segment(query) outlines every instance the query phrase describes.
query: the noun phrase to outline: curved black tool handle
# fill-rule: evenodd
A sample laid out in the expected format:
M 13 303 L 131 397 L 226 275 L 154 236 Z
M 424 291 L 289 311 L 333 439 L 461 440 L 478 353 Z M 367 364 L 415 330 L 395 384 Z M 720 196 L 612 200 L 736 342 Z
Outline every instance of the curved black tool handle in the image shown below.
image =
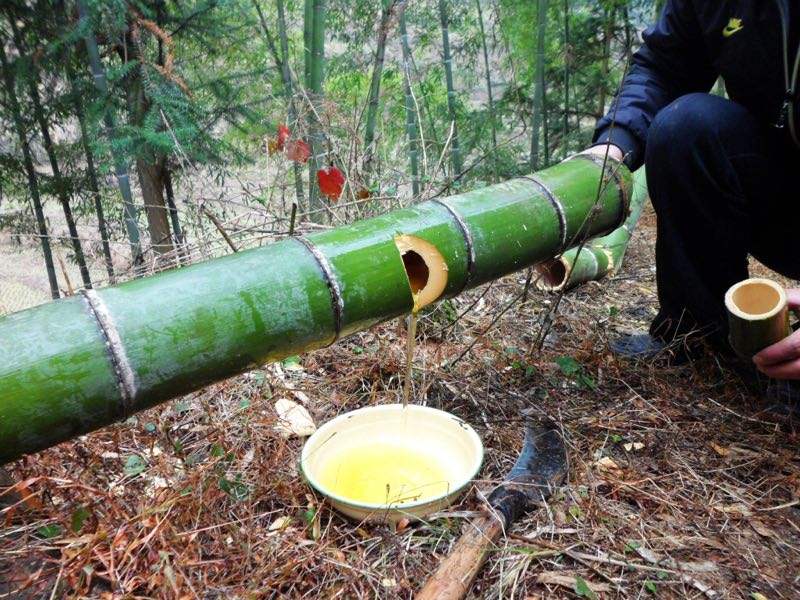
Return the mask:
M 503 483 L 492 492 L 488 499 L 489 504 L 504 517 L 506 524 L 510 525 L 533 506 L 547 499 L 555 488 L 563 482 L 567 472 L 566 448 L 558 428 L 552 421 L 538 421 L 527 419 L 525 425 L 525 436 L 522 450 L 517 460 Z
M 488 558 L 489 551 L 502 534 L 519 516 L 550 495 L 552 489 L 564 479 L 567 470 L 566 451 L 559 431 L 552 422 L 538 422 L 528 419 L 525 426 L 525 437 L 522 450 L 516 462 L 503 483 L 491 493 L 488 500 L 495 512 L 477 518 L 468 523 L 464 532 L 449 555 L 416 596 L 416 600 L 462 600 L 469 591 L 475 578 Z

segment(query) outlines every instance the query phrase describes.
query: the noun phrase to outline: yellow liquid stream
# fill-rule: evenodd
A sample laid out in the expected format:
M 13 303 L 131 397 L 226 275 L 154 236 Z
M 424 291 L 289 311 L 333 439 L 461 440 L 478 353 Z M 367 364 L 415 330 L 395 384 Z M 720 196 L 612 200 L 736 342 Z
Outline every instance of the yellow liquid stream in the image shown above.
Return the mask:
M 436 459 L 429 454 L 403 446 L 384 443 L 376 443 L 343 451 L 329 459 L 320 477 L 320 482 L 335 495 L 351 501 L 374 504 L 398 505 L 443 495 L 450 491 L 450 484 L 444 468 Z

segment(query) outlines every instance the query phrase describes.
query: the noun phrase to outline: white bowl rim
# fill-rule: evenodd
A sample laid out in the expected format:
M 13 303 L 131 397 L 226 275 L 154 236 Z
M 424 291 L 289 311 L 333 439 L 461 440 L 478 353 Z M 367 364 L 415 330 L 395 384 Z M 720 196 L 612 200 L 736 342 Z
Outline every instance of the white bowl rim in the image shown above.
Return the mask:
M 415 404 L 409 404 L 406 409 L 418 412 L 423 412 L 439 414 L 456 421 L 463 427 L 467 435 L 478 450 L 476 461 L 469 476 L 463 479 L 463 483 L 454 489 L 442 494 L 424 499 L 406 503 L 386 504 L 358 502 L 350 498 L 343 497 L 328 490 L 305 470 L 304 463 L 310 443 L 314 438 L 340 421 L 348 419 L 357 413 L 372 412 L 385 412 L 404 408 L 398 403 L 364 407 L 343 413 L 326 422 L 306 440 L 301 452 L 299 468 L 301 473 L 311 487 L 326 497 L 337 502 L 356 508 L 378 511 L 402 511 L 434 503 L 457 493 L 464 489 L 477 474 L 482 466 L 484 457 L 484 447 L 481 439 L 469 423 L 449 412 L 427 406 Z

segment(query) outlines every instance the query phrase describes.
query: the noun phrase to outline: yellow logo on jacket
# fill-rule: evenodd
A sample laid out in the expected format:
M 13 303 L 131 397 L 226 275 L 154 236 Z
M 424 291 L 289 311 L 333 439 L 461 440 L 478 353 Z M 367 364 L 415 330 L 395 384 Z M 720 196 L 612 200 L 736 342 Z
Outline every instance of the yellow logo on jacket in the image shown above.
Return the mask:
M 723 37 L 727 38 L 733 35 L 739 31 L 743 29 L 742 20 L 738 18 L 731 18 L 727 24 L 724 28 L 722 32 Z

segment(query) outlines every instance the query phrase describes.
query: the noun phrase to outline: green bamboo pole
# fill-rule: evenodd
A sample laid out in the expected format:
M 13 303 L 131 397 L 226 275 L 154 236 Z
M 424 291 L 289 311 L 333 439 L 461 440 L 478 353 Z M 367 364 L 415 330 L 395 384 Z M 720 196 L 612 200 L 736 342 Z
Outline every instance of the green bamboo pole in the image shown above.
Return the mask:
M 597 196 L 601 167 L 588 160 L 569 160 L 537 174 L 451 197 L 426 202 L 346 226 L 280 242 L 99 290 L 86 290 L 82 294 L 0 318 L 0 366 L 0 463 L 34 452 L 266 362 L 325 346 L 344 336 L 411 311 L 413 304 L 410 282 L 394 238 L 400 233 L 417 237 L 435 246 L 446 264 L 447 279 L 442 296 L 447 297 L 552 257 L 573 241 L 614 230 L 625 217 L 631 176 L 617 164 Z
M 539 289 L 550 291 L 570 290 L 589 281 L 599 280 L 617 272 L 621 266 L 629 243 L 648 195 L 645 170 L 642 168 L 633 175 L 633 188 L 629 214 L 623 225 L 607 235 L 590 241 L 581 247 L 565 251 L 561 256 L 537 265 L 536 270 L 538 275 L 536 282 Z

